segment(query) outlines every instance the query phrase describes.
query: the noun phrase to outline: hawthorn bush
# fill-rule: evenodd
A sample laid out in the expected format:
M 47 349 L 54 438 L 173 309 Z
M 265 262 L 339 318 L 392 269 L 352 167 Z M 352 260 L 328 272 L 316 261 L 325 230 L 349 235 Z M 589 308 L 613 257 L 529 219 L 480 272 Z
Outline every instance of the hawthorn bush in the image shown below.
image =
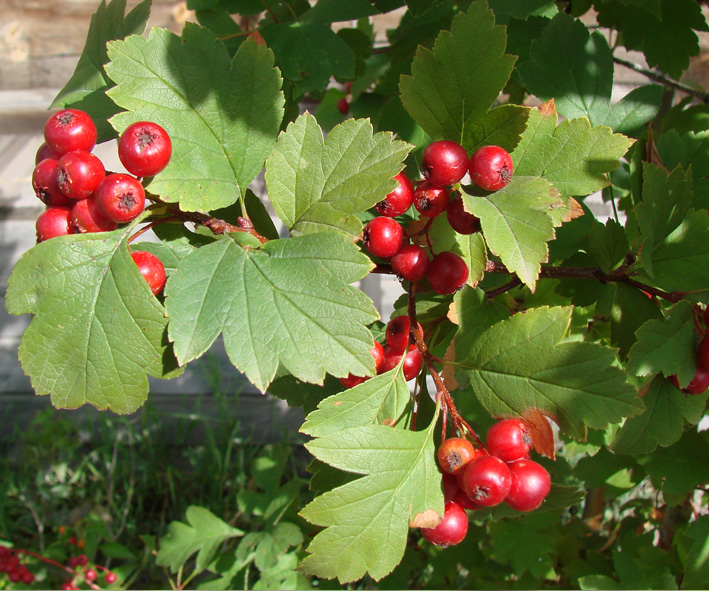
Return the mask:
M 171 157 L 164 169 L 140 178 L 148 207 L 110 232 L 78 232 L 75 223 L 23 255 L 8 282 L 7 311 L 33 315 L 18 355 L 38 395 L 48 395 L 58 409 L 88 404 L 120 414 L 134 413 L 148 398 L 148 376 L 170 380 L 222 338 L 231 363 L 257 388 L 304 409 L 313 496 L 292 523 L 269 511 L 265 531 L 246 535 L 203 508 L 193 506 L 161 542 L 156 563 L 181 575 L 186 567 L 205 589 L 230 588 L 247 580 L 250 560 L 273 570 L 255 586 L 328 587 L 328 578 L 369 587 L 572 588 L 707 588 L 709 439 L 697 426 L 705 412 L 709 379 L 709 169 L 708 94 L 679 80 L 699 50 L 697 33 L 709 30 L 696 0 L 462 0 L 189 0 L 199 24 L 187 22 L 180 36 L 157 27 L 144 34 L 151 4 L 146 0 L 126 14 L 125 0 L 99 4 L 75 73 L 51 106 L 81 110 L 95 122 L 98 143 L 115 140 L 135 124 L 156 124 L 170 135 Z M 356 283 L 371 273 L 397 274 L 403 291 L 391 317 L 407 316 L 402 347 L 400 322 L 384 318 Z M 133 249 L 154 254 L 166 268 L 166 288 L 154 295 L 131 258 Z M 651 81 L 611 105 L 615 67 L 635 67 Z M 386 45 L 376 44 L 371 17 L 404 7 Z M 614 214 L 598 220 L 583 200 L 599 192 Z M 621 48 L 642 52 L 648 68 L 639 68 L 616 55 Z M 267 196 L 248 188 L 263 169 Z M 495 446 L 486 447 L 484 432 L 510 418 L 495 434 Z M 158 241 L 133 242 L 150 229 Z M 461 439 L 439 455 L 443 440 Z

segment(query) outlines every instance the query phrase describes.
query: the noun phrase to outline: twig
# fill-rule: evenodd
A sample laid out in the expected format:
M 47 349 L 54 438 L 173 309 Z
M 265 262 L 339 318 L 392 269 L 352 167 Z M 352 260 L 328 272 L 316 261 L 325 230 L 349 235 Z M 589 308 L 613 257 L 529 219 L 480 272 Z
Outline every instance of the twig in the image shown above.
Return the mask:
M 183 212 L 175 208 L 176 209 L 170 209 L 170 213 L 174 216 L 203 226 L 207 228 L 217 235 L 236 232 L 246 232 L 256 237 L 262 244 L 269 240 L 255 231 L 251 222 L 245 218 L 239 218 L 239 222 L 242 226 L 236 226 L 221 219 L 197 212 Z
M 613 61 L 618 64 L 628 68 L 647 77 L 648 78 L 665 86 L 673 89 L 693 96 L 700 100 L 704 103 L 709 105 L 709 93 L 697 89 L 671 79 L 664 75 L 656 71 L 647 69 L 637 64 L 617 57 L 613 57 Z

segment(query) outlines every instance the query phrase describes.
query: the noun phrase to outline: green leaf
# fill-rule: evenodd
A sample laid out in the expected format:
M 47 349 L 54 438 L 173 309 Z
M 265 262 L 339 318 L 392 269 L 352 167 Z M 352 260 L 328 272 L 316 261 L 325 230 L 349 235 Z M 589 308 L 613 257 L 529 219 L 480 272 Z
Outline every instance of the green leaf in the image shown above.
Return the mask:
M 309 414 L 301 428 L 301 432 L 314 437 L 321 437 L 346 428 L 375 424 L 398 425 L 406 412 L 411 410 L 411 394 L 403 374 L 403 364 L 400 363 L 395 369 L 374 377 L 351 389 L 327 398 L 320 403 L 317 410 Z
M 605 120 L 598 119 L 597 124 L 609 126 L 614 132 L 624 134 L 633 137 L 639 136 L 648 124 L 653 121 L 659 112 L 664 88 L 660 85 L 645 85 L 634 89 L 611 107 Z
M 663 163 L 668 169 L 673 170 L 679 165 L 686 170 L 692 170 L 694 196 L 693 205 L 696 209 L 709 208 L 709 132 L 705 131 L 698 133 L 691 132 L 680 135 L 674 130 L 670 130 L 661 136 L 657 142 L 656 146 Z
M 300 16 L 300 22 L 309 22 L 330 23 L 346 21 L 352 21 L 374 15 L 380 12 L 367 0 L 349 0 L 345 3 L 340 0 L 319 0 L 312 8 Z
M 636 343 L 636 331 L 649 319 L 663 317 L 660 308 L 655 301 L 640 290 L 632 286 L 619 282 L 604 285 L 605 294 L 609 299 L 613 298 L 610 312 L 611 330 L 611 343 L 619 348 L 619 355 L 621 359 L 625 359 L 631 348 Z M 602 314 L 602 295 L 596 309 L 596 314 Z
M 639 50 L 644 52 L 647 63 L 650 68 L 656 67 L 678 80 L 689 66 L 689 57 L 699 55 L 699 45 L 696 31 L 709 31 L 700 6 L 693 0 L 660 0 L 661 16 L 655 11 L 649 10 L 644 1 L 640 7 L 637 2 L 604 1 L 595 3 L 598 13 L 598 23 L 604 27 L 608 26 L 621 31 L 621 41 L 626 48 Z
M 179 521 L 173 521 L 168 526 L 168 533 L 161 541 L 156 561 L 159 566 L 169 567 L 173 573 L 177 572 L 195 552 L 198 552 L 195 568 L 197 572 L 204 570 L 210 562 L 220 544 L 228 539 L 243 535 L 242 531 L 230 526 L 205 508 L 195 505 L 188 507 L 186 514 L 187 524 Z
M 564 13 L 560 13 L 552 19 L 539 40 L 533 42 L 528 60 L 521 64 L 518 69 L 525 85 L 529 91 L 544 101 L 554 98 L 558 112 L 567 119 L 586 117 L 595 125 L 604 122 L 608 113 L 613 81 L 613 65 L 612 56 L 605 37 L 599 32 L 591 34 L 583 23 Z
M 693 317 L 693 305 L 687 301 L 680 301 L 668 310 L 664 318 L 651 320 L 642 325 L 636 333 L 637 341 L 629 351 L 627 371 L 639 376 L 648 376 L 661 373 L 667 377 L 677 373 L 681 387 L 688 385 L 696 371 L 696 348 Z
M 559 12 L 553 0 L 489 0 L 490 7 L 494 11 L 496 18 L 499 22 L 507 21 L 511 18 L 525 20 L 532 16 L 546 17 L 551 19 Z
M 689 550 L 685 558 L 685 570 L 682 585 L 682 589 L 697 589 L 706 588 L 709 580 L 709 516 L 703 515 L 688 525 L 681 537 L 688 542 Z
M 611 448 L 615 453 L 634 455 L 652 453 L 658 445 L 666 447 L 678 441 L 683 432 L 686 421 L 692 424 L 698 423 L 702 416 L 708 395 L 688 396 L 679 390 L 667 379 L 657 375 L 642 398 L 646 408 L 642 414 L 627 419 L 613 441 Z
M 372 268 L 371 261 L 341 236 L 332 232 L 270 241 L 259 250 L 244 250 L 228 236 L 199 249 L 184 259 L 166 286 L 167 308 L 171 318 L 169 335 L 181 364 L 197 358 L 209 348 L 219 334 L 223 334 L 226 351 L 232 363 L 264 392 L 275 376 L 280 365 L 297 378 L 314 383 L 322 383 L 326 372 L 339 377 L 348 375 L 372 375 L 375 370 L 370 352 L 373 341 L 367 325 L 378 319 L 378 312 L 363 292 L 348 285 L 366 275 Z
M 269 47 L 273 50 L 278 65 L 286 78 L 294 83 L 293 97 L 300 97 L 307 93 L 325 90 L 332 76 L 344 79 L 353 79 L 355 72 L 355 56 L 348 44 L 334 32 L 329 24 L 316 22 L 304 22 L 298 21 L 274 24 L 264 27 L 260 30 Z
M 709 289 L 709 217 L 706 210 L 690 211 L 681 224 L 656 246 L 652 256 L 654 275 L 651 280 L 653 284 L 667 291 L 705 291 Z
M 429 237 L 436 252 L 447 251 L 453 252 L 462 257 L 469 269 L 468 285 L 475 286 L 483 277 L 488 258 L 484 238 L 480 232 L 464 235 L 454 231 L 448 222 L 445 215 L 435 217 L 429 232 Z
M 126 0 L 111 0 L 108 5 L 102 0 L 91 19 L 87 36 L 82 53 L 72 76 L 53 101 L 49 108 L 66 107 L 78 108 L 90 114 L 97 126 L 99 143 L 116 136 L 113 129 L 106 120 L 120 110 L 112 100 L 106 96 L 106 91 L 114 85 L 103 69 L 109 60 L 106 47 L 107 42 L 118 39 L 122 39 L 131 34 L 142 34 L 146 28 L 152 0 L 146 0 L 137 5 L 125 17 Z
M 276 148 L 266 163 L 266 183 L 275 211 L 294 235 L 336 230 L 354 236 L 361 232 L 362 223 L 355 215 L 373 206 L 396 187 L 393 177 L 403 169 L 403 162 L 412 146 L 402 141 L 393 139 L 393 134 L 386 132 L 374 133 L 369 120 L 349 119 L 337 126 L 323 140 L 323 133 L 312 114 L 303 114 L 279 136 Z
M 499 146 L 510 152 L 517 146 L 526 127 L 530 112 L 528 107 L 507 104 L 493 108 L 480 118 L 466 126 L 462 143 L 471 154 L 479 148 L 490 144 Z
M 584 118 L 563 121 L 557 126 L 558 117 L 547 104 L 544 110 L 533 109 L 520 143 L 512 154 L 514 165 L 514 174 L 524 176 L 539 176 L 553 184 L 562 194 L 583 196 L 602 189 L 609 184 L 607 174 L 619 166 L 619 160 L 626 152 L 632 144 L 632 140 L 620 134 L 613 134 L 608 127 L 591 127 L 589 121 Z
M 295 524 L 287 522 L 281 522 L 274 527 L 273 530 L 263 532 L 264 535 L 257 545 L 255 553 L 255 564 L 259 570 L 264 570 L 277 564 L 279 559 L 290 547 L 300 545 L 303 541 L 303 536 L 301 531 Z
M 123 41 L 109 43 L 110 62 L 105 69 L 118 86 L 109 91 L 110 98 L 129 112 L 120 113 L 110 120 L 119 133 L 135 121 L 148 120 L 158 123 L 168 131 L 172 140 L 173 156 L 167 167 L 151 181 L 149 190 L 168 202 L 178 202 L 184 211 L 209 211 L 230 205 L 244 195 L 249 184 L 260 171 L 273 147 L 283 115 L 283 97 L 279 72 L 273 66 L 273 54 L 269 49 L 250 40 L 242 43 L 232 61 L 223 44 L 215 39 L 207 30 L 187 23 L 181 39 L 165 29 L 153 28 L 148 38 L 133 36 Z
M 549 308 L 543 307 L 516 314 L 512 318 L 497 323 L 487 330 L 473 343 L 468 357 L 461 361 L 462 370 L 466 372 L 475 394 L 492 416 L 521 415 L 529 408 L 536 408 L 552 416 L 562 430 L 578 440 L 586 437 L 586 428 L 603 429 L 610 423 L 617 423 L 624 417 L 638 414 L 643 407 L 622 371 L 614 366 L 615 352 L 611 349 L 587 342 L 561 342 L 569 328 L 572 309 L 567 307 Z
M 619 223 L 612 219 L 608 219 L 604 225 L 594 220 L 589 240 L 590 247 L 589 252 L 595 259 L 598 265 L 605 274 L 617 268 L 623 262 L 628 251 L 628 243 L 624 228 Z
M 476 0 L 467 12 L 458 14 L 453 22 L 451 32 L 443 31 L 439 34 L 432 51 L 419 45 L 411 69 L 411 76 L 405 75 L 400 78 L 400 91 L 403 104 L 414 120 L 435 140 L 445 139 L 461 142 L 468 141 L 469 127 L 479 122 L 486 114 L 509 79 L 516 57 L 505 54 L 506 38 L 504 27 L 494 24 L 494 14 L 487 7 L 485 0 Z M 463 143 L 468 151 L 471 147 Z
M 22 337 L 18 356 L 38 395 L 50 395 L 52 404 L 59 408 L 75 408 L 88 403 L 100 409 L 109 409 L 120 414 L 132 413 L 146 401 L 149 386 L 146 374 L 164 378 L 176 365 L 166 341 L 167 320 L 163 307 L 153 295 L 131 258 L 125 241 L 131 229 L 122 229 L 109 234 L 87 234 L 59 237 L 40 243 L 22 256 L 9 279 L 6 300 L 7 312 L 16 315 L 30 313 L 35 316 Z
M 365 476 L 318 496 L 301 511 L 303 517 L 312 523 L 326 528 L 315 536 L 307 549 L 308 554 L 299 567 L 300 572 L 326 578 L 338 578 L 341 583 L 353 582 L 368 574 L 377 581 L 390 573 L 400 561 L 405 551 L 410 523 L 425 513 L 428 518 L 443 515 L 443 497 L 440 474 L 435 459 L 434 431 L 437 423 L 437 414 L 427 430 L 415 432 L 377 425 L 350 428 L 335 432 L 306 444 L 309 451 L 318 459 L 338 469 Z
M 521 516 L 515 519 L 498 520 L 491 525 L 490 541 L 492 559 L 501 564 L 510 566 L 516 575 L 520 576 L 528 571 L 537 578 L 551 578 L 555 575 L 554 566 L 558 552 L 554 537 L 558 536 L 558 532 L 552 531 L 550 527 L 556 520 L 556 516 L 535 513 Z
M 547 242 L 554 238 L 554 220 L 549 214 L 550 209 L 560 201 L 558 191 L 544 179 L 515 175 L 510 183 L 502 189 L 485 196 L 474 197 L 463 193 L 465 209 L 480 219 L 484 237 L 490 250 L 534 292 L 542 262 L 548 261 L 548 251 Z

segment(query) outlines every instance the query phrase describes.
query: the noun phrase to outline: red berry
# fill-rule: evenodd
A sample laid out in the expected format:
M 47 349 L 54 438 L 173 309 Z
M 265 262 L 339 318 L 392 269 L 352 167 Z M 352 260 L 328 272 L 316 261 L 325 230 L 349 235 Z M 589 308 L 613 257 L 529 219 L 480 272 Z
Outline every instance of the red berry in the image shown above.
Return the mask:
M 469 498 L 463 490 L 459 489 L 453 499 L 457 503 L 463 508 L 467 510 L 478 510 L 484 507 L 476 503 Z
M 23 583 L 28 585 L 33 583 L 35 578 L 34 574 L 26 570 L 23 574 L 22 579 Z
M 70 215 L 71 209 L 67 207 L 49 207 L 39 216 L 36 222 L 36 232 L 37 242 L 41 242 L 57 236 L 67 235 L 72 233 L 70 222 Z
M 498 458 L 490 455 L 482 455 L 468 464 L 464 470 L 462 478 L 463 489 L 471 500 L 482 506 L 488 507 L 496 505 L 502 502 L 508 494 L 511 484 L 511 475 L 506 463 Z
M 69 152 L 77 150 L 91 151 L 96 144 L 97 136 L 96 126 L 90 116 L 85 112 L 74 109 L 65 109 L 52 115 L 45 124 L 44 131 L 45 141 L 51 151 L 59 157 Z
M 24 573 L 24 571 L 20 569 L 15 569 L 8 572 L 8 575 L 10 579 L 13 583 L 16 583 L 21 581 Z
M 5 559 L 11 555 L 12 551 L 8 548 L 5 546 L 0 545 L 0 560 Z
M 461 195 L 457 192 L 451 200 L 447 210 L 447 218 L 450 225 L 458 234 L 469 235 L 481 230 L 480 221 L 476 216 L 465 211 Z
M 511 487 L 505 499 L 506 503 L 516 510 L 525 512 L 534 510 L 539 507 L 550 491 L 551 483 L 550 476 L 544 467 L 531 460 L 517 460 L 508 464 L 511 477 Z
M 47 206 L 71 206 L 74 202 L 60 190 L 58 182 L 57 166 L 59 161 L 54 158 L 47 158 L 38 163 L 33 171 L 32 178 L 32 185 L 38 198 Z
M 460 491 L 455 475 L 444 472 L 441 474 L 444 496 L 444 502 L 446 503 L 451 500 L 453 500 Z
M 699 367 L 698 367 L 695 375 L 688 385 L 684 390 L 686 392 L 692 395 L 696 395 L 704 393 L 709 387 L 709 370 Z
M 77 201 L 71 210 L 69 221 L 73 233 L 92 233 L 110 231 L 116 230 L 117 225 L 115 222 L 106 217 L 98 210 L 95 199 L 93 197 Z
M 462 472 L 466 465 L 478 455 L 477 451 L 470 441 L 462 438 L 448 438 L 440 445 L 437 451 L 437 460 L 440 467 L 443 471 L 450 474 L 454 474 Z
M 78 557 L 76 557 L 72 556 L 71 558 L 70 556 L 68 563 L 71 568 L 75 568 L 75 567 L 79 566 L 79 562 Z
M 73 536 L 72 535 L 69 539 L 69 543 L 72 545 L 76 545 L 77 543 L 77 539 Z
M 422 535 L 428 541 L 436 545 L 445 547 L 458 544 L 463 541 L 467 533 L 468 527 L 468 519 L 464 509 L 454 501 L 450 501 L 445 504 L 443 520 L 434 528 L 421 528 Z
M 418 349 L 415 345 L 411 345 L 406 353 L 406 357 L 403 363 L 403 374 L 406 381 L 410 381 L 419 375 L 423 366 L 423 359 Z M 397 366 L 404 355 L 404 351 L 398 351 L 388 346 L 384 348 L 385 355 L 384 362 L 382 369 L 382 373 L 390 370 Z
M 363 243 L 366 249 L 373 255 L 377 257 L 386 259 L 391 257 L 399 251 L 403 244 L 403 228 L 398 222 L 389 217 L 380 216 L 375 218 L 368 222 L 364 228 L 363 235 Z
M 393 178 L 398 182 L 398 186 L 381 201 L 375 205 L 376 211 L 381 215 L 388 217 L 396 217 L 406 212 L 411 206 L 413 202 L 414 188 L 412 183 L 405 173 L 401 172 Z
M 57 156 L 51 149 L 46 142 L 43 142 L 38 149 L 35 156 L 35 165 L 39 164 L 43 160 L 50 158 L 58 160 Z
M 436 217 L 445 211 L 449 204 L 449 193 L 447 189 L 434 186 L 427 182 L 424 182 L 415 189 L 413 203 L 416 210 L 421 214 L 430 218 Z
M 143 211 L 145 203 L 145 193 L 142 185 L 136 178 L 126 174 L 119 173 L 105 176 L 96 188 L 94 192 L 98 209 L 108 218 L 118 223 L 125 223 L 134 219 Z
M 131 254 L 133 259 L 154 295 L 159 295 L 162 291 L 166 282 L 166 273 L 163 265 L 158 257 L 146 251 L 136 251 Z
M 498 421 L 489 428 L 486 438 L 486 442 L 487 448 L 490 454 L 499 458 L 506 462 L 510 462 L 524 458 L 529 452 L 532 441 L 527 426 L 519 419 L 510 418 Z
M 697 353 L 697 367 L 709 372 L 709 334 L 703 337 L 698 346 Z
M 78 564 L 83 566 L 87 564 L 88 564 L 88 559 L 87 555 L 83 554 L 82 554 L 77 557 L 78 563 Z
M 381 373 L 381 369 L 384 362 L 384 350 L 382 346 L 379 342 L 375 341 L 373 348 L 370 349 L 370 353 L 374 359 L 375 363 L 375 369 L 377 374 Z M 348 389 L 365 382 L 368 377 L 355 376 L 350 373 L 347 377 L 339 378 L 343 386 Z
M 385 339 L 388 346 L 393 350 L 398 352 L 402 352 L 408 348 L 410 344 L 410 321 L 408 315 L 401 315 L 393 318 L 388 322 L 385 331 Z M 419 331 L 423 337 L 422 326 L 418 324 Z
M 709 327 L 709 306 L 708 304 L 704 311 L 704 318 L 705 326 Z
M 510 182 L 513 172 L 513 163 L 510 154 L 500 146 L 488 145 L 477 150 L 470 159 L 469 168 L 470 179 L 479 187 L 487 191 L 496 191 L 504 187 Z
M 342 385 L 347 389 L 352 388 L 366 381 L 368 377 L 362 376 L 355 376 L 350 373 L 348 376 L 339 378 Z
M 430 184 L 436 187 L 445 187 L 458 182 L 464 177 L 468 169 L 468 154 L 461 145 L 453 141 L 441 140 L 429 144 L 424 150 L 422 156 L 422 170 L 424 176 Z
M 97 576 L 97 572 L 93 569 L 86 569 L 84 573 L 84 578 L 88 581 L 92 582 L 96 580 L 98 575 Z
M 57 165 L 57 176 L 59 188 L 66 196 L 77 200 L 86 198 L 91 195 L 99 183 L 105 177 L 105 169 L 100 159 L 90 152 L 77 150 L 68 153 L 61 157 Z
M 342 114 L 346 115 L 349 111 L 349 102 L 346 97 L 341 97 L 337 102 L 337 108 Z
M 449 251 L 443 251 L 434 257 L 429 266 L 427 274 L 428 281 L 432 289 L 436 292 L 443 295 L 455 293 L 464 285 L 468 278 L 469 274 L 468 268 L 464 260 L 458 255 Z
M 138 177 L 150 177 L 162 171 L 167 165 L 171 157 L 172 151 L 171 140 L 167 131 L 157 124 L 152 122 L 137 122 L 132 124 L 121 134 L 118 145 L 118 152 L 119 158 L 127 171 Z
M 429 259 L 425 249 L 417 245 L 406 245 L 401 248 L 391 259 L 392 270 L 403 280 L 414 282 L 421 280 L 425 277 L 429 266 Z
M 107 584 L 112 584 L 117 581 L 117 576 L 113 573 L 111 572 L 107 572 L 105 576 L 105 580 Z

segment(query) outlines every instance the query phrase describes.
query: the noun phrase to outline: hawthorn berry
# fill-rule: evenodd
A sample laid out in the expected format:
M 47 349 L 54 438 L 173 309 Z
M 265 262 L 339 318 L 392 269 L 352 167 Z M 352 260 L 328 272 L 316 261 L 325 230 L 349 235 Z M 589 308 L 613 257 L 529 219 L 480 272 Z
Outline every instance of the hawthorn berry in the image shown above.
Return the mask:
M 421 532 L 425 540 L 436 545 L 445 547 L 458 544 L 463 541 L 467 534 L 468 526 L 468 519 L 464 509 L 459 504 L 454 501 L 448 501 L 444 507 L 444 515 L 440 523 L 433 528 L 421 528 Z
M 403 244 L 404 236 L 402 226 L 392 218 L 384 216 L 380 216 L 373 219 L 366 224 L 363 231 L 363 243 L 366 249 L 373 255 L 377 257 L 386 259 L 390 258 L 398 252 Z
M 493 145 L 488 145 L 479 149 L 471 156 L 469 164 L 469 172 L 471 181 L 481 188 L 487 191 L 496 191 L 504 187 L 510 182 L 513 172 L 513 163 L 510 154 L 501 147 Z
M 348 99 L 345 97 L 341 97 L 337 102 L 337 107 L 338 111 L 344 115 L 348 114 L 350 105 Z
M 47 206 L 70 206 L 75 202 L 61 192 L 58 184 L 57 167 L 59 161 L 55 158 L 46 158 L 38 163 L 35 167 L 32 174 L 32 185 L 36 195 Z
M 388 217 L 396 217 L 406 212 L 411 206 L 413 202 L 414 190 L 413 184 L 403 171 L 394 177 L 398 184 L 396 188 L 381 201 L 375 205 L 375 209 L 380 215 Z
M 452 198 L 446 211 L 448 221 L 453 230 L 460 234 L 469 235 L 481 230 L 480 220 L 475 216 L 465 211 L 461 195 L 459 193 L 455 193 Z
M 100 159 L 89 151 L 76 150 L 66 154 L 59 159 L 57 166 L 57 179 L 58 185 L 63 194 L 73 199 L 84 199 L 91 195 L 99 183 L 105 177 L 105 169 Z
M 35 165 L 39 164 L 43 160 L 50 158 L 58 160 L 57 156 L 51 149 L 44 141 L 37 150 L 35 157 Z
M 418 186 L 414 192 L 413 203 L 416 210 L 421 214 L 430 218 L 436 217 L 445 211 L 448 207 L 450 198 L 448 190 L 444 188 L 435 186 L 426 181 Z
M 709 335 L 705 335 L 700 342 L 697 349 L 697 367 L 709 372 Z
M 105 582 L 108 584 L 112 584 L 116 582 L 117 578 L 117 576 L 112 572 L 107 572 L 105 575 Z
M 551 480 L 549 474 L 545 468 L 532 460 L 523 459 L 508 463 L 511 479 L 510 489 L 505 499 L 505 503 L 519 511 L 526 512 L 531 511 L 539 507 L 551 489 Z
M 380 373 L 384 363 L 384 349 L 380 342 L 375 341 L 372 349 L 370 349 L 370 353 L 374 359 L 375 363 L 375 370 L 378 375 Z M 347 377 L 339 378 L 343 386 L 348 389 L 360 384 L 364 382 L 369 377 L 355 376 L 350 373 Z
M 143 277 L 148 284 L 152 292 L 156 296 L 162 292 L 166 282 L 166 273 L 163 265 L 160 259 L 151 253 L 146 251 L 134 251 L 131 256 L 138 267 Z
M 168 165 L 172 152 L 172 146 L 170 137 L 166 130 L 156 123 L 152 122 L 137 122 L 128 126 L 119 138 L 118 147 L 118 155 L 121 162 L 128 172 L 137 177 L 151 177 L 162 171 Z
M 451 474 L 456 474 L 462 472 L 466 465 L 478 455 L 477 451 L 469 440 L 457 437 L 447 439 L 438 447 L 437 454 L 437 460 L 440 468 L 445 472 Z
M 393 318 L 388 322 L 385 331 L 385 340 L 388 346 L 393 350 L 398 352 L 402 352 L 408 348 L 410 344 L 410 321 L 408 315 L 401 315 Z M 423 337 L 422 326 L 418 324 L 419 331 Z
M 117 223 L 125 223 L 134 219 L 143 211 L 145 203 L 145 193 L 142 185 L 136 178 L 126 174 L 116 173 L 104 177 L 94 191 L 97 206 L 103 215 Z
M 461 145 L 453 141 L 441 140 L 429 144 L 424 150 L 422 156 L 422 171 L 424 176 L 430 184 L 436 187 L 445 187 L 458 182 L 463 178 L 468 170 L 469 161 L 467 152 Z
M 111 231 L 117 229 L 117 223 L 103 215 L 99 210 L 94 198 L 90 197 L 76 202 L 71 209 L 69 223 L 73 233 L 91 233 Z
M 421 245 L 404 245 L 391 259 L 392 269 L 400 279 L 413 282 L 419 281 L 425 277 L 429 266 L 429 259 L 425 249 Z
M 439 294 L 445 295 L 454 293 L 460 289 L 468 279 L 469 271 L 465 261 L 458 255 L 449 251 L 444 251 L 437 254 L 431 261 L 427 273 L 427 279 L 432 289 Z
M 97 572 L 93 569 L 86 569 L 84 573 L 84 578 L 88 581 L 92 582 L 96 580 L 98 576 Z
M 423 359 L 419 350 L 415 345 L 411 345 L 406 353 L 403 364 L 403 374 L 406 381 L 414 379 L 419 375 L 423 366 Z M 385 356 L 382 368 L 382 373 L 389 371 L 398 365 L 404 355 L 404 351 L 399 351 L 394 349 L 387 345 L 384 349 Z
M 510 470 L 505 462 L 493 455 L 481 455 L 470 462 L 465 468 L 462 475 L 462 488 L 471 500 L 484 507 L 490 507 L 501 503 L 505 498 L 510 490 L 511 482 Z
M 688 385 L 684 388 L 680 387 L 677 375 L 673 374 L 670 378 L 675 387 L 688 394 L 695 395 L 701 394 L 709 388 L 709 372 L 698 366 L 695 375 Z
M 529 453 L 532 441 L 529 430 L 525 424 L 519 419 L 510 418 L 498 421 L 489 428 L 486 438 L 486 445 L 490 454 L 499 458 L 506 462 L 510 462 L 524 458 Z
M 70 223 L 70 215 L 71 209 L 67 207 L 57 206 L 48 208 L 37 218 L 35 226 L 37 242 L 39 243 L 54 237 L 66 235 L 73 233 Z
M 86 112 L 75 109 L 65 109 L 50 116 L 44 127 L 44 135 L 45 141 L 51 151 L 58 157 L 62 156 L 72 151 L 79 150 L 90 152 L 96 144 L 97 138 L 97 131 L 94 122 Z

